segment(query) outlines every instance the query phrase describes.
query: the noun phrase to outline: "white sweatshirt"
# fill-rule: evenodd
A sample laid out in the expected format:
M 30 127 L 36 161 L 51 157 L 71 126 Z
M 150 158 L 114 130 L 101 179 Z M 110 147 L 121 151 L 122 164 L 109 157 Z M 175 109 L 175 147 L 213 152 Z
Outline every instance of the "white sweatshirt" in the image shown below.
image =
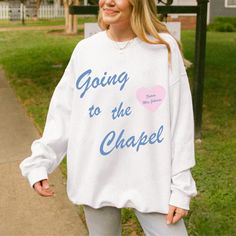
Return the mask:
M 168 51 L 166 45 L 154 45 L 145 43 L 137 37 L 120 51 L 115 42 L 108 37 L 105 30 L 91 37 L 80 41 L 75 48 L 65 72 L 55 90 L 51 100 L 44 131 L 41 138 L 32 143 L 32 155 L 21 162 L 20 166 L 23 176 L 27 177 L 31 186 L 42 179 L 48 179 L 48 174 L 53 172 L 67 153 L 67 191 L 69 199 L 75 204 L 85 204 L 97 208 L 108 206 L 135 208 L 141 212 L 153 212 L 168 213 L 169 204 L 188 210 L 190 199 L 197 194 L 196 186 L 189 169 L 195 165 L 194 146 L 194 129 L 192 101 L 188 79 L 181 55 L 176 42 L 172 36 L 166 33 L 160 33 L 161 37 L 168 42 L 171 48 L 171 64 L 168 66 Z

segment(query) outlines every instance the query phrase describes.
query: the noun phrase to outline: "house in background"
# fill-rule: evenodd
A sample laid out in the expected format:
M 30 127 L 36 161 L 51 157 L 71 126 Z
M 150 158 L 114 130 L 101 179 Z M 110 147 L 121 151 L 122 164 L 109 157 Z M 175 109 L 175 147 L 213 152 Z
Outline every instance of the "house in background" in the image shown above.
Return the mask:
M 209 21 L 210 23 L 213 22 L 214 18 L 220 16 L 231 16 L 236 17 L 236 0 L 216 0 L 214 1 L 210 1 L 209 10 L 210 15 L 209 16 Z
M 207 24 L 213 22 L 214 18 L 220 16 L 232 16 L 236 17 L 236 0 L 210 0 L 208 3 L 208 9 Z M 194 29 L 196 25 L 196 14 L 168 14 L 168 21 L 180 21 L 182 26 L 181 28 L 184 29 Z M 197 0 L 174 0 L 172 5 L 197 5 Z
M 181 22 L 181 28 L 184 29 L 194 29 L 196 25 L 196 14 L 190 14 L 192 13 L 187 14 L 168 14 L 167 22 Z M 197 1 L 195 0 L 174 0 L 172 5 L 175 6 L 181 5 L 188 6 L 193 6 L 197 5 Z

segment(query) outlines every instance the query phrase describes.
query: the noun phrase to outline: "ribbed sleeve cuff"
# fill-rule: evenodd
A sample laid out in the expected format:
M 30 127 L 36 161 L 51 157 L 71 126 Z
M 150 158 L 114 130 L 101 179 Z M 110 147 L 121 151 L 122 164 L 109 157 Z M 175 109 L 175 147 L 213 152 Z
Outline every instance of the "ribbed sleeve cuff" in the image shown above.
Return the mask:
M 169 203 L 170 205 L 178 207 L 184 209 L 189 210 L 189 208 L 191 197 L 190 197 L 181 191 L 180 191 L 177 189 L 176 189 L 172 191 Z
M 33 185 L 37 182 L 44 179 L 48 179 L 48 177 L 47 172 L 45 167 L 41 167 L 34 169 L 31 171 L 29 173 L 27 177 L 30 185 L 31 187 L 32 189 L 33 187 Z

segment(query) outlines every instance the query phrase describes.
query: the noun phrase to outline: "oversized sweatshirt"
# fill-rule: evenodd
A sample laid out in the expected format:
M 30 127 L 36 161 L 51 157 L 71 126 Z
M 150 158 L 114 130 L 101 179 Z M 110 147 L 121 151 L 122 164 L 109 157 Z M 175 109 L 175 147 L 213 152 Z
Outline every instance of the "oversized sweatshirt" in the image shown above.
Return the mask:
M 162 44 L 155 45 L 144 42 L 137 37 L 129 43 L 117 43 L 108 37 L 105 30 L 81 41 L 76 45 L 63 75 L 54 92 L 50 103 L 44 131 L 41 138 L 36 140 L 32 144 L 32 155 L 24 159 L 19 165 L 23 176 L 27 177 L 31 187 L 37 182 L 43 179 L 48 179 L 48 175 L 53 172 L 66 155 L 67 159 L 67 190 L 68 198 L 75 204 L 85 204 L 95 208 L 107 206 L 134 208 L 142 212 L 153 212 L 168 213 L 169 205 L 173 205 L 188 210 L 191 197 L 197 196 L 196 184 L 191 174 L 191 169 L 195 164 L 194 141 L 194 125 L 191 93 L 188 79 L 181 54 L 174 38 L 167 33 L 160 33 L 161 37 L 170 45 L 171 52 L 170 63 L 168 63 L 168 51 L 166 45 Z

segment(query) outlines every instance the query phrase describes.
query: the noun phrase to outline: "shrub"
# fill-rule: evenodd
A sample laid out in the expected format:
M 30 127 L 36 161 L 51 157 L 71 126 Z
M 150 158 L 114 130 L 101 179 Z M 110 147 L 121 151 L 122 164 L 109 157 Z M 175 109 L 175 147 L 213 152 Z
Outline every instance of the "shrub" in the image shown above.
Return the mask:
M 236 17 L 215 17 L 213 23 L 212 23 L 208 25 L 208 31 L 226 32 L 236 32 Z

